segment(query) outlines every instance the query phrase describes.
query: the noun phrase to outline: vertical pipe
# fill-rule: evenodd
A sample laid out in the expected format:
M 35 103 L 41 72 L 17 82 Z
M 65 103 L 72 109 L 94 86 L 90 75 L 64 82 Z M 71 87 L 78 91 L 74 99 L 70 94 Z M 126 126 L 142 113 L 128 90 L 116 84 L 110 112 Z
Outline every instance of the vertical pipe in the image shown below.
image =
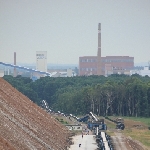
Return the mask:
M 97 58 L 97 75 L 102 75 L 102 69 L 101 65 L 102 67 L 101 62 L 101 23 L 99 23 L 98 26 L 98 45 Z
M 16 65 L 16 52 L 14 52 L 14 65 Z M 16 67 L 14 67 L 14 77 L 16 77 Z
M 9 67 L 8 69 L 8 76 L 9 74 Z
M 8 75 L 6 73 L 6 65 L 5 68 L 4 75 Z

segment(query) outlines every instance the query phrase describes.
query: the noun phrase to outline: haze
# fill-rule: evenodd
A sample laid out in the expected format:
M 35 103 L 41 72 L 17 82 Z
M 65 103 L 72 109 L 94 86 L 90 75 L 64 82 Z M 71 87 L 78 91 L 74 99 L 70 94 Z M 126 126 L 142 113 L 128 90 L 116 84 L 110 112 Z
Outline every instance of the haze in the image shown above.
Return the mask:
M 35 63 L 35 59 L 36 51 L 47 51 L 47 63 L 68 64 L 78 64 L 79 58 L 81 56 L 97 56 L 98 27 L 98 23 L 101 23 L 102 39 L 102 56 L 131 56 L 135 57 L 135 63 L 142 62 L 148 62 L 150 59 L 150 0 L 25 0 L 0 0 L 0 61 L 5 62 L 13 62 L 13 53 L 17 52 L 17 62 L 24 63 Z

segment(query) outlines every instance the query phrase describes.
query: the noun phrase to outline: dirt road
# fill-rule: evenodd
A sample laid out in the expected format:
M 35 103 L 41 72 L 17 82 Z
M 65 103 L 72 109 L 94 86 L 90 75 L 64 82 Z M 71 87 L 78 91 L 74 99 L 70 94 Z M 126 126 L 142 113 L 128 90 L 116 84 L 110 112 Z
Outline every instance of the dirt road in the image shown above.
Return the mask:
M 144 150 L 144 148 L 140 145 L 131 139 L 124 136 L 121 131 L 117 131 L 117 130 L 113 133 L 116 135 L 112 136 L 111 137 L 113 141 L 113 144 L 115 148 L 115 150 Z M 98 148 L 97 144 L 95 140 L 95 135 L 91 135 L 92 134 L 90 131 L 90 135 L 89 135 L 84 134 L 82 139 L 82 134 L 74 136 L 72 141 L 73 141 L 74 144 L 70 146 L 69 150 L 94 150 Z M 80 148 L 79 145 L 79 144 L 81 144 Z
M 144 150 L 144 148 L 140 145 L 134 141 L 130 138 L 125 137 L 121 132 L 122 131 L 119 131 L 115 130 L 117 131 L 113 133 L 116 135 L 110 137 L 112 138 L 115 148 L 115 150 Z
M 125 137 L 122 136 L 122 133 L 119 133 L 115 132 L 115 136 L 111 136 L 116 150 L 132 150 L 128 144 L 127 145 L 126 141 Z
M 75 144 L 71 145 L 72 146 L 68 149 L 71 150 L 94 150 L 98 148 L 97 144 L 94 137 L 96 136 L 92 135 L 83 135 L 83 137 L 82 139 L 82 135 L 75 135 L 77 136 L 73 137 L 73 143 Z M 81 144 L 80 148 L 79 145 L 79 144 Z

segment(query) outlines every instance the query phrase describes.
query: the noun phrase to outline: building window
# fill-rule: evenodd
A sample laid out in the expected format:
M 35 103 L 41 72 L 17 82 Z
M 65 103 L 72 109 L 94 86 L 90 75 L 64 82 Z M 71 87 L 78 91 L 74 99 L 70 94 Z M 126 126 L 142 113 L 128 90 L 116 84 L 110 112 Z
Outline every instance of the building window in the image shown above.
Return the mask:
M 91 59 L 91 62 L 96 62 L 96 60 L 95 59 Z
M 80 71 L 84 71 L 86 69 L 84 68 L 80 68 Z
M 92 71 L 96 71 L 96 68 L 92 68 Z

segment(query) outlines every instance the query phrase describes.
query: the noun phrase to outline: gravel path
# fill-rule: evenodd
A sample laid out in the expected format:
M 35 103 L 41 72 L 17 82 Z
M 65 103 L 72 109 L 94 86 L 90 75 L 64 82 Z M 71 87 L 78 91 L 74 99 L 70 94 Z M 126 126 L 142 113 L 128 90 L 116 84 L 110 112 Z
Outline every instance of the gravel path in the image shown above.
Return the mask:
M 92 135 L 83 135 L 83 137 L 82 139 L 82 135 L 77 135 L 73 137 L 73 140 L 74 144 L 70 146 L 72 147 L 69 148 L 69 150 L 96 150 L 98 147 L 94 137 L 96 136 Z M 79 144 L 81 144 L 80 148 L 79 145 Z
M 121 132 L 114 132 L 115 134 L 115 136 L 111 136 L 116 150 L 144 150 L 144 148 L 135 142 L 131 139 L 127 138 L 124 136 L 123 135 Z
M 129 150 L 129 147 L 127 147 L 126 140 L 125 139 L 122 135 L 122 133 L 115 133 L 115 136 L 112 136 L 113 142 L 115 145 L 116 150 Z

